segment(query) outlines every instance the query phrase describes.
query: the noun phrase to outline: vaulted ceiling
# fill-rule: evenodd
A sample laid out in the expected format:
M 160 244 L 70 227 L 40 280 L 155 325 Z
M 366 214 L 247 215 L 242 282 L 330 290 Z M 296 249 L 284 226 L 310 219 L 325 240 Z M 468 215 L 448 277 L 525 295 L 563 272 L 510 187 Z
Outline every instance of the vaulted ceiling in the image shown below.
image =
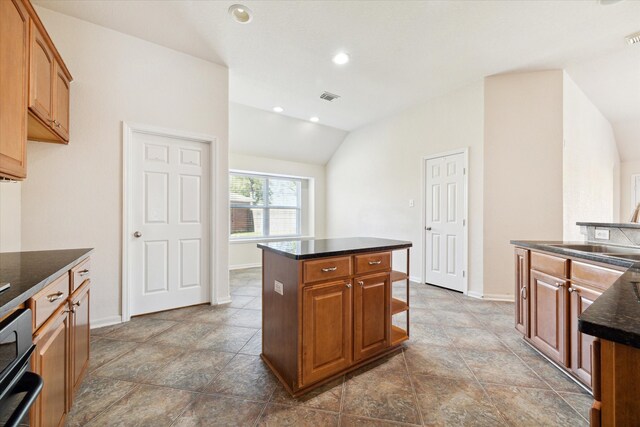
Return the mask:
M 596 0 L 528 1 L 260 1 L 248 0 L 220 1 L 117 1 L 33 0 L 36 4 L 214 62 L 227 65 L 230 70 L 230 97 L 232 102 L 270 111 L 276 105 L 283 107 L 285 115 L 305 120 L 318 115 L 321 124 L 344 130 L 352 130 L 370 122 L 493 74 L 521 70 L 564 68 L 577 64 L 587 64 L 599 58 L 611 58 L 612 62 L 582 73 L 575 67 L 572 76 L 614 124 L 640 119 L 639 108 L 628 108 L 636 99 L 627 92 L 624 103 L 606 94 L 599 84 L 604 81 L 620 85 L 610 93 L 623 93 L 617 67 L 630 63 L 617 60 L 618 56 L 640 56 L 640 45 L 628 46 L 623 42 L 626 35 L 640 30 L 640 1 L 627 0 L 605 6 Z M 245 26 L 232 21 L 227 12 L 228 6 L 240 1 L 253 11 L 253 21 Z M 341 66 L 331 63 L 332 56 L 342 49 L 351 55 L 351 63 Z M 318 97 L 325 90 L 342 96 L 330 103 Z M 636 72 L 637 80 L 625 82 L 625 87 L 632 91 L 640 85 L 640 73 Z

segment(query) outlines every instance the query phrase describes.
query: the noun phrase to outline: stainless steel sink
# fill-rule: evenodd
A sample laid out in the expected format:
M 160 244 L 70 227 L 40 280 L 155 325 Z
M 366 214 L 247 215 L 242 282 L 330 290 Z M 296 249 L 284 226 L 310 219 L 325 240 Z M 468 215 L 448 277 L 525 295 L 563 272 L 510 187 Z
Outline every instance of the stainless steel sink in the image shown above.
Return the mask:
M 592 244 L 552 244 L 551 246 L 562 248 L 568 250 L 584 252 L 595 253 L 612 256 L 625 255 L 633 256 L 634 255 L 640 255 L 640 249 L 608 245 Z

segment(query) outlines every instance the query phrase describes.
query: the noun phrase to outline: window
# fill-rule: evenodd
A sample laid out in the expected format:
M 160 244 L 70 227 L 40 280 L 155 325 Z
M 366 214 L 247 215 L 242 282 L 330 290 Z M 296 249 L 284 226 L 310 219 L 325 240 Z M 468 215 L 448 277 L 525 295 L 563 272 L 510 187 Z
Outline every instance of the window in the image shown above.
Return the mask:
M 292 237 L 301 235 L 301 199 L 302 179 L 296 178 L 251 174 L 232 172 L 230 176 L 230 195 L 231 217 L 230 238 L 234 240 L 270 237 Z

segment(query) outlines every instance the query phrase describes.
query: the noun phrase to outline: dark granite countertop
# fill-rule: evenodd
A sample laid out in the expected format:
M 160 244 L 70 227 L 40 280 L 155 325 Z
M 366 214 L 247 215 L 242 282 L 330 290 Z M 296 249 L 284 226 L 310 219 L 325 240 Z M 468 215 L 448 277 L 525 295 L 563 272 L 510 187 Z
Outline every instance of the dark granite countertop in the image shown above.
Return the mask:
M 576 224 L 579 226 L 585 226 L 606 227 L 627 228 L 631 228 L 640 229 L 640 223 L 609 223 L 589 222 L 577 222 Z
M 0 317 L 26 301 L 52 281 L 57 278 L 91 253 L 94 249 L 84 248 L 77 249 L 37 251 L 0 253 L 0 284 L 11 283 L 10 288 L 0 294 Z
M 388 250 L 406 249 L 412 247 L 412 243 L 408 241 L 403 241 L 387 239 L 366 237 L 356 237 L 352 238 L 318 239 L 300 240 L 282 241 L 263 243 L 257 245 L 260 249 L 272 251 L 290 258 L 298 260 L 317 258 L 330 256 L 347 255 L 359 253 Z
M 551 245 L 565 244 L 570 245 L 577 243 L 569 242 L 517 241 L 510 242 L 517 246 L 550 252 L 575 258 L 579 258 L 628 268 L 626 272 L 599 297 L 579 316 L 578 327 L 581 332 L 614 342 L 640 348 L 640 256 L 637 260 L 633 259 L 616 258 L 615 254 L 605 256 L 595 253 L 583 252 Z M 583 241 L 578 244 L 585 244 Z

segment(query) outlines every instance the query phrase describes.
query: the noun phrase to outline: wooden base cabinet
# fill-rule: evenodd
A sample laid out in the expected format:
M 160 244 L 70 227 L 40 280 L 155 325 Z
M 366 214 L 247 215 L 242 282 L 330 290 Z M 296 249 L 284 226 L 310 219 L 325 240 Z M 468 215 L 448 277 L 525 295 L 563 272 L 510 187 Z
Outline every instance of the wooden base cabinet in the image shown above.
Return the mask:
M 32 359 L 32 370 L 43 378 L 44 384 L 42 391 L 31 410 L 30 421 L 32 426 L 41 427 L 57 427 L 63 425 L 69 408 L 69 396 L 68 392 L 70 383 L 69 366 L 70 356 L 70 319 L 68 306 L 65 304 L 56 311 L 34 337 L 34 342 L 36 349 Z
M 557 278 L 544 273 L 532 270 L 530 276 L 531 297 L 530 302 L 531 318 L 530 339 L 533 344 L 553 360 L 559 363 L 566 364 L 567 360 L 565 347 L 567 340 L 566 317 L 566 292 L 567 282 L 563 279 Z
M 390 308 L 390 278 L 388 273 L 369 277 L 358 277 L 354 279 L 355 284 L 354 319 L 354 360 L 358 361 L 369 357 L 383 350 L 389 346 L 390 325 L 391 317 L 389 312 Z
M 87 280 L 70 298 L 70 360 L 71 364 L 70 371 L 71 375 L 70 402 L 72 404 L 74 395 L 77 391 L 83 379 L 89 364 L 90 344 L 90 281 Z
M 515 288 L 516 294 L 515 327 L 525 338 L 528 342 L 588 387 L 592 387 L 595 360 L 594 337 L 578 332 L 578 318 L 586 308 L 620 277 L 623 272 L 584 261 L 559 257 L 552 254 L 515 247 Z
M 302 343 L 303 349 L 302 364 L 303 372 L 302 385 L 310 384 L 339 372 L 348 367 L 352 359 L 352 335 L 351 331 L 352 319 L 352 286 L 350 281 L 340 281 L 305 287 L 303 291 L 303 322 Z
M 34 321 L 35 329 L 33 339 L 36 348 L 31 363 L 32 371 L 41 376 L 44 382 L 43 390 L 30 411 L 30 423 L 32 427 L 55 427 L 62 426 L 73 402 L 74 397 L 88 368 L 90 353 L 90 274 L 88 258 L 85 258 L 68 272 L 53 281 L 46 287 L 31 298 L 27 303 L 34 313 Z M 82 271 L 84 281 L 79 285 L 72 279 Z M 35 320 L 47 315 L 43 324 Z M 66 286 L 65 292 L 60 290 L 61 284 Z
M 588 308 L 602 293 L 582 285 L 572 284 L 569 290 L 571 295 L 570 300 L 570 318 L 569 322 L 571 330 L 571 339 L 570 344 L 571 352 L 570 369 L 584 384 L 590 387 L 592 386 L 592 366 L 593 344 L 595 337 L 581 333 L 578 329 L 578 318 L 582 312 Z

